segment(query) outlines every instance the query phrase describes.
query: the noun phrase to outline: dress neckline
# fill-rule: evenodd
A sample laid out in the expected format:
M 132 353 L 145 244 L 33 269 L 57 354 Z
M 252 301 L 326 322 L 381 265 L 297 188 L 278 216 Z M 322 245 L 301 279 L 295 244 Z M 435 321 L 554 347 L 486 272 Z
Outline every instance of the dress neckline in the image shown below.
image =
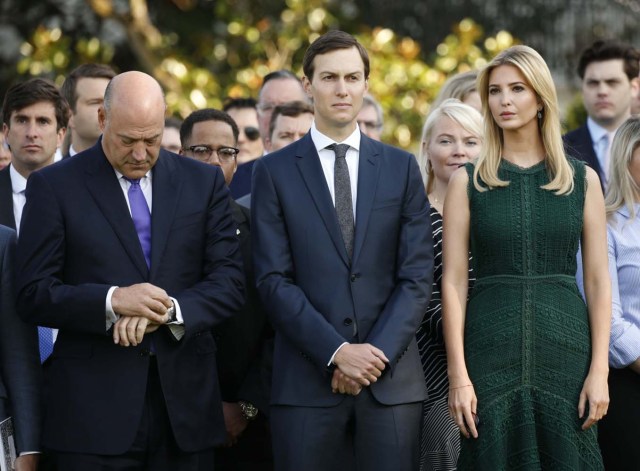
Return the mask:
M 503 167 L 507 170 L 517 173 L 521 173 L 526 174 L 535 173 L 541 170 L 546 168 L 546 158 L 537 163 L 531 166 L 527 167 L 522 167 L 507 160 L 503 158 L 501 160 L 501 167 Z

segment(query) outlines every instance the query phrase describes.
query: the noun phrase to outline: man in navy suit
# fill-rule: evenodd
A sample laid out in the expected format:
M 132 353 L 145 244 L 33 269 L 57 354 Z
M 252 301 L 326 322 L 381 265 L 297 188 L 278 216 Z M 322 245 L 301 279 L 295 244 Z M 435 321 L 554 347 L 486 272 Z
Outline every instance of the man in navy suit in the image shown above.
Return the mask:
M 250 218 L 248 209 L 231 200 L 232 217 L 237 226 L 236 232 L 242 256 L 246 287 L 244 305 L 234 316 L 214 328 L 214 336 L 217 346 L 217 367 L 223 404 L 223 411 L 228 438 L 227 444 L 216 451 L 216 469 L 229 471 L 254 470 L 266 471 L 272 469 L 271 444 L 267 419 L 268 409 L 273 335 L 265 313 L 259 301 L 254 279 L 250 238 Z M 208 108 L 194 111 L 184 121 L 180 129 L 181 145 L 180 154 L 221 168 L 227 185 L 231 184 L 237 165 L 239 127 L 230 115 L 220 110 Z
M 578 66 L 578 73 L 582 81 L 583 102 L 588 115 L 587 124 L 565 135 L 564 140 L 567 154 L 584 161 L 597 172 L 604 190 L 608 178 L 609 156 L 612 141 L 618 127 L 630 117 L 631 98 L 638 93 L 638 78 L 640 53 L 632 46 L 612 41 L 596 41 L 581 54 Z
M 39 453 L 41 449 L 40 437 L 41 429 L 41 377 L 36 328 L 23 322 L 16 313 L 14 294 L 14 261 L 16 241 L 16 233 L 12 229 L 0 225 L 0 369 L 2 373 L 0 380 L 0 420 L 13 416 L 15 446 L 19 456 L 15 464 L 17 471 L 36 471 Z
M 416 468 L 421 403 L 427 396 L 414 334 L 430 297 L 433 258 L 428 206 L 415 157 L 405 152 L 370 139 L 360 133 L 356 119 L 368 87 L 369 63 L 367 52 L 350 34 L 334 30 L 320 37 L 308 48 L 303 61 L 305 90 L 314 102 L 315 120 L 310 132 L 299 141 L 257 160 L 254 168 L 252 212 L 256 285 L 276 331 L 273 371 L 271 421 L 275 461 L 277 470 L 411 470 Z
M 64 138 L 70 114 L 69 106 L 53 82 L 38 77 L 13 85 L 6 93 L 3 103 L 3 130 L 11 155 L 11 164 L 0 171 L 0 224 L 19 231 L 22 212 L 25 202 L 25 190 L 28 177 L 32 172 L 54 163 L 54 157 Z
M 93 148 L 30 176 L 18 250 L 18 309 L 24 318 L 34 323 L 60 329 L 46 376 L 48 384 L 43 441 L 55 457 L 57 468 L 66 471 L 99 469 L 192 470 L 213 470 L 213 448 L 226 440 L 216 368 L 216 346 L 210 329 L 233 314 L 242 305 L 242 270 L 224 177 L 220 169 L 160 150 L 166 108 L 160 84 L 142 72 L 129 72 L 116 76 L 108 85 L 98 119 L 104 135 Z

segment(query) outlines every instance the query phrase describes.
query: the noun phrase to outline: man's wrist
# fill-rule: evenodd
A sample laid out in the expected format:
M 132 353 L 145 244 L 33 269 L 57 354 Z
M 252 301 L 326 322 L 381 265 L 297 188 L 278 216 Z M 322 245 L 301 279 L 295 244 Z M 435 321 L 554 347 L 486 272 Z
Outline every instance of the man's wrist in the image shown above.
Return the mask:
M 175 304 L 173 300 L 171 300 L 171 306 L 167 311 L 168 317 L 167 324 L 176 322 L 177 317 L 176 316 L 176 308 Z
M 244 401 L 238 401 L 238 404 L 241 410 L 242 414 L 247 421 L 252 421 L 256 419 L 259 411 L 254 405 L 248 402 Z

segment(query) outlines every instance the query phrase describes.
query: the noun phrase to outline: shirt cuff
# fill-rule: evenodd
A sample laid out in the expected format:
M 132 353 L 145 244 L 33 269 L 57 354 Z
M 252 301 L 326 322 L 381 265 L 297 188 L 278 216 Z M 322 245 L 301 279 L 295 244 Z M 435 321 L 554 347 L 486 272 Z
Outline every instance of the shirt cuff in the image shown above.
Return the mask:
M 24 451 L 26 452 L 21 452 L 18 456 L 32 455 L 35 454 L 40 454 L 43 452 L 37 451 Z
M 112 305 L 112 299 L 113 293 L 119 286 L 112 286 L 109 290 L 106 297 L 105 311 L 106 317 L 106 331 L 108 331 L 117 321 L 119 317 L 114 311 Z
M 328 364 L 327 365 L 328 367 L 334 364 L 334 360 L 336 355 L 340 349 L 344 346 L 349 344 L 349 342 L 343 342 L 335 351 L 331 357 Z
M 176 298 L 170 297 L 170 298 L 174 304 L 176 312 L 176 320 L 166 324 L 174 337 L 178 341 L 182 339 L 185 333 L 184 321 L 179 303 Z

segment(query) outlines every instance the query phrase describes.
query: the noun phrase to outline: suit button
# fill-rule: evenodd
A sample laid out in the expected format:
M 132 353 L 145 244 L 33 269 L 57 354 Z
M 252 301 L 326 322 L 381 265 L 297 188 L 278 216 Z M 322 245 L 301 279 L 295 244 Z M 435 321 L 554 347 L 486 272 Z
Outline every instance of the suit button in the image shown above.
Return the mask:
M 353 321 L 351 318 L 345 318 L 343 322 L 343 323 L 345 326 L 349 326 L 352 325 Z
M 358 277 L 354 274 L 352 274 L 350 278 L 351 283 L 352 282 L 355 282 L 357 278 Z

